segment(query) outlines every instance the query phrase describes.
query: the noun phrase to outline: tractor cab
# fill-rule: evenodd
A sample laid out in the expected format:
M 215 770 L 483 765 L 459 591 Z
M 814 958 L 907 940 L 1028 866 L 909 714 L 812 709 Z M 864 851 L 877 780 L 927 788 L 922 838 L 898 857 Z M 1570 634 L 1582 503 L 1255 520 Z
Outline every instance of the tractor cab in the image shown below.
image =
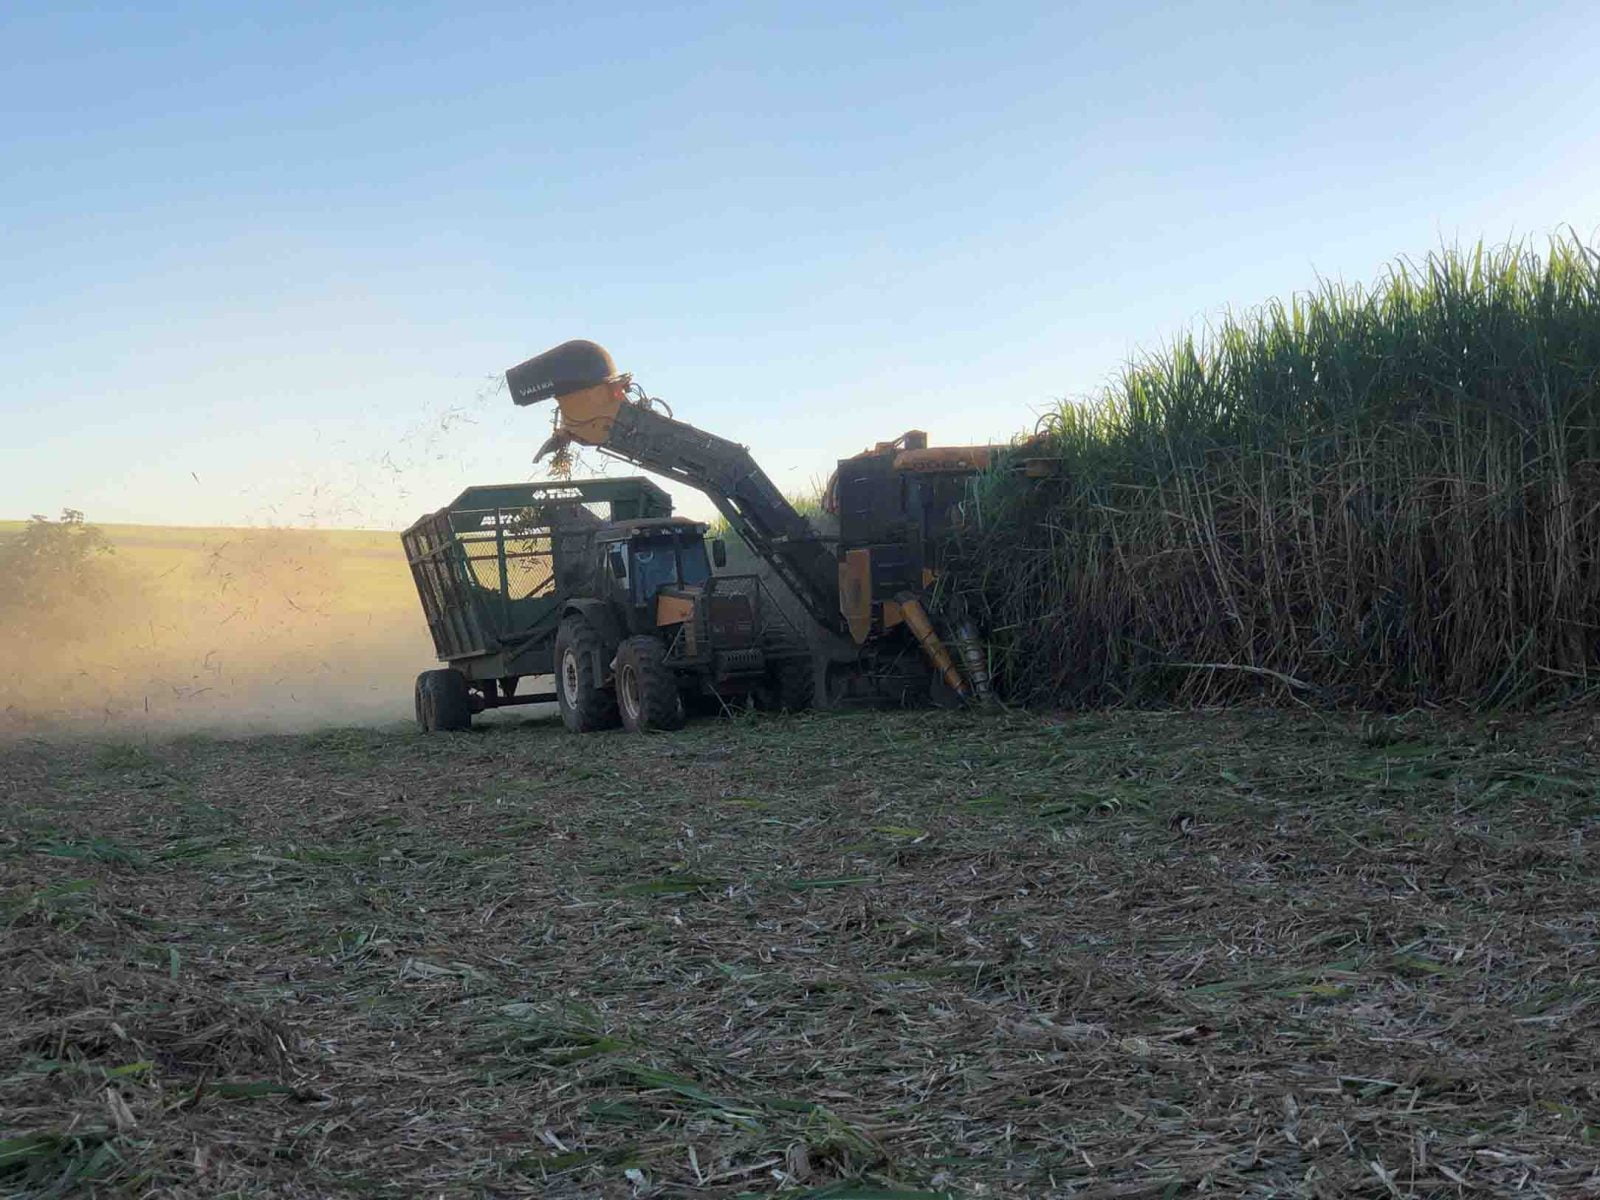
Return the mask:
M 627 625 L 631 632 L 641 633 L 689 619 L 712 574 L 713 558 L 718 567 L 726 563 L 725 546 L 719 539 L 711 543 L 709 556 L 704 524 L 683 518 L 670 517 L 640 519 L 614 523 L 596 535 L 596 549 L 600 559 L 600 579 L 606 580 L 613 604 L 627 614 Z

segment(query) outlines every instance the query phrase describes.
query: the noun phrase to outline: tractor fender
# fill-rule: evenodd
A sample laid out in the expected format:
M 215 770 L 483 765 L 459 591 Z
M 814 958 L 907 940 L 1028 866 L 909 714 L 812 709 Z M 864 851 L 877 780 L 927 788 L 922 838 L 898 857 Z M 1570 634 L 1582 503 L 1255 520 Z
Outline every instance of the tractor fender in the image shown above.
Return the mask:
M 623 637 L 622 628 L 607 604 L 601 600 L 590 598 L 570 600 L 562 609 L 562 618 L 573 615 L 579 616 L 593 628 L 602 640 L 605 648 L 603 653 L 595 656 L 594 667 L 596 686 L 604 686 L 606 672 Z

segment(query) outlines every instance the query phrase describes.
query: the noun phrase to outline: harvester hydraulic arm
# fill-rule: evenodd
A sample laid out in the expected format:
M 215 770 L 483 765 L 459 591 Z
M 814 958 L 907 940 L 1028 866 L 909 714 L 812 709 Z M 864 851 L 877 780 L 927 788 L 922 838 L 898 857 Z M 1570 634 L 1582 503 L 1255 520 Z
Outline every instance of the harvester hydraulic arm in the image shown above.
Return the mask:
M 620 407 L 602 449 L 625 460 L 703 491 L 734 530 L 788 585 L 818 623 L 833 629 L 840 624 L 835 559 L 805 518 L 785 498 L 744 447 L 642 405 L 629 402 Z
M 741 445 L 706 432 L 657 410 L 641 393 L 638 399 L 629 398 L 630 377 L 617 373 L 608 353 L 592 342 L 569 342 L 506 372 L 513 399 L 519 406 L 555 398 L 560 410 L 555 432 L 537 457 L 575 441 L 702 491 L 737 533 L 791 589 L 813 618 L 828 631 L 841 631 L 837 567 L 833 554 Z

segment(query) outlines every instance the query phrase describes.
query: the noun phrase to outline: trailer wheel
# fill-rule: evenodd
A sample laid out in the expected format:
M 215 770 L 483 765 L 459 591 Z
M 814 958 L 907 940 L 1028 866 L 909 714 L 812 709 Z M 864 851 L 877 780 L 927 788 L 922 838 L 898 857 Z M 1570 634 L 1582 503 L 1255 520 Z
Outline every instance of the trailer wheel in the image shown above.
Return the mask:
M 582 617 L 574 615 L 567 618 L 559 628 L 554 645 L 557 700 L 563 722 L 571 732 L 584 733 L 615 727 L 618 722 L 616 697 L 612 691 L 596 682 L 596 665 L 604 662 L 604 647 L 598 633 Z
M 471 728 L 473 715 L 470 703 L 468 681 L 462 673 L 453 669 L 438 669 L 422 672 L 417 678 L 415 692 L 415 708 L 417 724 L 423 733 L 467 730 Z
M 633 637 L 624 641 L 618 651 L 616 671 L 618 706 L 624 728 L 632 732 L 680 729 L 685 722 L 685 711 L 677 677 L 663 661 L 664 648 L 657 638 L 645 635 Z

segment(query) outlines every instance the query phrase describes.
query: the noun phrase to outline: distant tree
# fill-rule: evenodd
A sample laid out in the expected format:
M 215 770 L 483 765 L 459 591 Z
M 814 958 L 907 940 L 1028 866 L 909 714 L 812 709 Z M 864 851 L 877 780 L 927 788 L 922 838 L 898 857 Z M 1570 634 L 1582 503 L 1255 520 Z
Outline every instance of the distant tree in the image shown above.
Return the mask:
M 92 634 L 92 616 L 112 595 L 114 579 L 106 560 L 114 551 L 101 530 L 85 521 L 83 512 L 65 508 L 57 521 L 35 514 L 20 532 L 0 540 L 0 626 L 10 635 L 86 636 Z

